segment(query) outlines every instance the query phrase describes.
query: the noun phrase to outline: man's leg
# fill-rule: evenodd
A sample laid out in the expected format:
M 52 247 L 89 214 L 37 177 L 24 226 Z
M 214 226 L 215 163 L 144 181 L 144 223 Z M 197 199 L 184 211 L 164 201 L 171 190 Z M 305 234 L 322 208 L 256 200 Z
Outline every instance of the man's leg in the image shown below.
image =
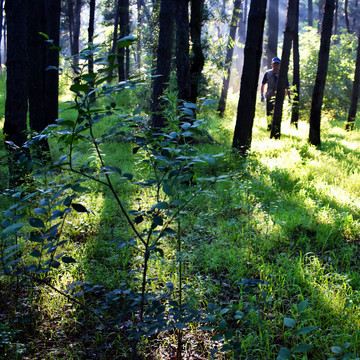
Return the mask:
M 266 100 L 266 104 L 267 122 L 267 131 L 271 131 L 272 122 L 272 118 L 274 105 L 274 101 L 272 99 L 268 99 Z

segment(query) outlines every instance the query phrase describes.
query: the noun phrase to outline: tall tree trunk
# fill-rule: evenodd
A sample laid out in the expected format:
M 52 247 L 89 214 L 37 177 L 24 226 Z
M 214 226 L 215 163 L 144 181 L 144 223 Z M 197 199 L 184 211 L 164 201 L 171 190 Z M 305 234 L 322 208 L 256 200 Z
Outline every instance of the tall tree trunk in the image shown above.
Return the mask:
M 318 60 L 317 73 L 313 91 L 310 115 L 310 125 L 309 140 L 312 145 L 320 145 L 321 142 L 320 137 L 321 109 L 323 101 L 323 97 L 326 80 L 329 58 L 331 35 L 335 4 L 335 0 L 325 0 L 324 12 L 322 24 L 320 48 Z
M 59 78 L 59 49 L 51 49 L 49 45 L 46 48 L 45 77 L 44 96 L 46 125 L 53 124 L 58 117 Z M 61 0 L 45 0 L 45 8 L 46 32 L 52 41 L 55 47 L 59 47 L 60 37 L 60 24 Z
M 192 52 L 190 72 L 191 76 L 191 92 L 190 101 L 196 104 L 198 96 L 199 88 L 199 84 L 201 79 L 201 75 L 204 65 L 205 60 L 204 55 L 202 49 L 201 37 L 203 10 L 204 0 L 200 0 L 196 1 L 191 1 L 191 10 L 190 31 L 192 43 Z
M 115 5 L 114 31 L 113 29 L 112 47 L 110 53 L 109 59 L 109 63 L 110 67 L 114 64 L 116 56 L 118 49 L 117 43 L 118 37 L 119 20 L 120 12 L 121 0 L 115 0 L 114 7 Z M 113 75 L 113 70 L 110 70 L 108 75 L 109 77 L 109 82 L 110 82 Z
M 73 29 L 73 42 L 72 55 L 75 55 L 79 54 L 80 48 L 80 34 L 81 20 L 81 16 L 82 0 L 75 0 L 74 16 Z M 76 56 L 74 59 L 74 64 L 78 66 L 78 59 Z
M 221 94 L 218 107 L 218 111 L 220 116 L 222 118 L 226 108 L 226 103 L 229 86 L 230 80 L 231 68 L 234 48 L 235 44 L 236 36 L 236 30 L 239 23 L 240 13 L 241 0 L 234 0 L 233 12 L 231 21 L 228 41 L 226 54 L 225 61 L 226 73 L 223 79 L 223 82 Z
M 296 13 L 297 20 L 295 24 L 295 31 L 293 41 L 293 87 L 295 92 L 293 98 L 292 108 L 291 123 L 296 128 L 298 128 L 299 111 L 300 91 L 300 64 L 299 41 L 299 33 L 298 29 L 299 17 L 299 5 L 297 8 L 297 15 Z
M 348 9 L 348 0 L 345 0 L 344 6 L 345 20 L 346 28 L 349 34 L 350 33 L 351 33 L 349 18 Z
M 5 106 L 5 119 L 3 131 L 5 135 L 5 141 L 9 141 L 20 147 L 26 142 L 27 118 L 27 97 L 28 93 L 27 80 L 28 61 L 27 48 L 27 9 L 22 0 L 8 0 L 5 4 L 8 34 L 7 59 L 6 101 Z M 8 151 L 8 159 L 10 180 L 8 184 L 12 187 L 16 186 L 22 180 L 24 173 L 17 162 L 18 158 L 13 150 L 11 146 L 6 146 Z
M 45 102 L 43 98 L 45 94 L 45 71 L 46 67 L 45 40 L 39 33 L 40 32 L 46 33 L 45 12 L 45 6 L 44 1 L 32 0 L 28 0 L 28 27 L 27 31 L 28 37 L 29 73 L 29 94 L 29 116 L 30 128 L 38 133 L 46 127 Z
M 241 18 L 240 20 L 238 33 L 239 41 L 244 44 L 245 44 L 246 36 L 246 30 L 247 18 L 247 14 L 248 0 L 244 0 L 242 1 L 241 2 L 241 9 L 240 14 Z
M 6 136 L 5 140 L 14 142 L 17 146 L 22 146 L 26 139 L 26 133 L 27 127 L 26 123 L 27 113 L 27 97 L 28 93 L 27 80 L 28 61 L 27 46 L 27 6 L 24 5 L 22 0 L 14 0 L 10 1 L 6 1 L 5 6 L 7 21 L 7 77 L 6 86 L 7 88 L 5 110 L 5 121 L 3 131 Z
M 244 63 L 242 75 L 239 102 L 237 112 L 237 117 L 232 146 L 240 151 L 244 156 L 250 148 L 252 139 L 252 131 L 255 112 L 257 89 L 261 61 L 263 38 L 264 26 L 266 15 L 266 8 L 267 0 L 259 0 L 251 2 L 248 21 L 246 42 L 244 52 Z
M 123 38 L 129 35 L 129 0 L 120 0 L 119 16 L 120 34 L 120 38 Z M 126 48 L 123 47 L 118 49 L 118 64 L 119 66 L 118 71 L 118 75 L 119 81 L 125 81 L 129 76 L 129 58 L 128 47 Z
M 360 30 L 359 28 L 358 43 L 356 61 L 356 65 L 355 69 L 353 85 L 351 101 L 351 103 L 345 128 L 347 130 L 353 130 L 357 111 L 359 95 L 360 79 Z
M 140 71 L 141 65 L 142 42 L 142 36 L 143 16 L 143 10 L 141 10 L 145 7 L 145 3 L 144 0 L 137 0 L 137 45 L 136 64 L 136 68 L 139 72 Z
M 190 101 L 191 91 L 190 61 L 189 58 L 189 25 L 188 4 L 188 0 L 176 0 L 176 60 L 177 74 L 178 94 L 179 100 L 186 101 Z
M 2 72 L 2 58 L 1 45 L 3 29 L 3 12 L 4 0 L 0 0 L 0 75 Z
M 295 25 L 298 21 L 297 17 L 299 4 L 299 0 L 288 0 L 287 11 L 287 16 L 285 28 L 283 46 L 279 76 L 277 87 L 274 109 L 274 113 L 272 121 L 272 127 L 270 137 L 272 138 L 279 139 L 281 131 L 281 123 L 283 108 L 283 103 L 285 95 L 285 91 L 287 80 L 287 76 L 292 43 L 296 30 L 296 25 Z
M 163 100 L 161 99 L 168 84 L 170 76 L 172 57 L 172 52 L 174 37 L 174 29 L 175 21 L 174 16 L 175 0 L 162 0 L 160 9 L 159 20 L 160 27 L 159 34 L 159 40 L 157 52 L 157 58 L 156 75 L 160 75 L 154 78 L 153 86 L 152 119 L 152 128 L 163 128 L 166 124 L 165 120 L 161 112 L 162 108 Z
M 271 68 L 271 60 L 277 55 L 278 39 L 279 17 L 279 0 L 269 0 L 268 23 L 269 28 L 268 29 L 268 38 L 266 54 L 267 56 L 267 66 Z
M 313 26 L 313 0 L 308 0 L 308 26 L 311 27 Z
M 334 27 L 333 34 L 336 35 L 338 31 L 338 0 L 335 0 L 335 13 L 333 23 L 334 21 Z
M 89 45 L 93 43 L 94 33 L 95 12 L 96 4 L 96 0 L 90 0 L 89 14 L 88 35 L 88 41 Z M 89 74 L 94 73 L 94 59 L 93 54 L 91 54 L 88 61 L 88 70 Z M 94 82 L 92 81 L 91 80 L 90 85 L 91 89 L 94 89 Z M 95 93 L 92 93 L 91 97 L 93 101 L 95 98 Z
M 325 0 L 318 0 L 318 31 L 320 32 L 322 24 L 323 19 L 323 15 L 324 3 Z

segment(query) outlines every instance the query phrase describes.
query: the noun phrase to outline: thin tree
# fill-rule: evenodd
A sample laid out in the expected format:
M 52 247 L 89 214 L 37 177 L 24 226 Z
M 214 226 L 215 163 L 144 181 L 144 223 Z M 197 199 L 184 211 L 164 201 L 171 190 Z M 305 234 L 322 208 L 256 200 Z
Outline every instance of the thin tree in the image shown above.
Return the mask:
M 267 66 L 270 67 L 272 58 L 277 57 L 278 38 L 279 18 L 279 0 L 269 0 L 268 21 L 268 37 L 266 54 L 267 56 Z
M 323 101 L 323 97 L 326 80 L 329 58 L 331 36 L 335 4 L 335 0 L 325 0 L 324 8 L 324 12 L 322 24 L 320 46 L 318 59 L 317 72 L 312 97 L 310 116 L 310 121 L 309 142 L 313 145 L 320 145 L 321 142 L 320 137 L 321 109 Z
M 2 72 L 2 62 L 1 45 L 3 29 L 3 14 L 4 0 L 0 0 L 0 75 Z
M 190 101 L 191 91 L 190 59 L 189 56 L 189 27 L 188 0 L 176 0 L 176 60 L 177 76 L 178 94 L 179 100 L 186 101 Z
M 308 26 L 311 27 L 313 26 L 313 2 L 312 0 L 308 0 Z
M 272 127 L 270 137 L 272 138 L 279 139 L 281 131 L 281 123 L 283 108 L 283 103 L 285 96 L 285 91 L 287 80 L 287 75 L 288 71 L 291 48 L 292 43 L 297 29 L 295 24 L 298 22 L 297 13 L 298 15 L 299 0 L 288 0 L 287 11 L 287 16 L 284 35 L 281 65 L 280 69 L 275 101 L 273 118 L 272 121 Z
M 354 129 L 354 125 L 357 111 L 359 97 L 360 77 L 360 30 L 359 28 L 358 43 L 356 59 L 356 65 L 355 69 L 353 85 L 351 101 L 347 120 L 346 124 L 345 129 L 349 131 Z
M 226 72 L 223 79 L 223 83 L 222 87 L 221 94 L 218 106 L 218 110 L 220 117 L 223 117 L 226 107 L 227 96 L 229 87 L 231 70 L 232 61 L 235 44 L 236 38 L 236 32 L 238 25 L 239 27 L 240 14 L 241 0 L 234 0 L 233 11 L 230 26 L 229 36 L 227 45 L 225 61 Z
M 79 54 L 79 46 L 81 19 L 81 11 L 83 3 L 83 0 L 68 0 L 67 15 L 69 26 L 70 48 L 70 52 L 73 57 L 74 55 L 74 66 L 78 66 L 78 57 L 75 55 Z
M 262 50 L 264 26 L 266 15 L 266 10 L 267 0 L 251 1 L 248 20 L 246 42 L 244 52 L 244 63 L 241 80 L 240 92 L 235 129 L 233 139 L 233 148 L 238 149 L 241 154 L 245 155 L 251 146 L 253 122 L 254 121 L 258 80 L 259 76 Z
M 204 4 L 204 0 L 200 0 L 196 1 L 191 1 L 191 8 L 190 31 L 192 45 L 192 55 L 190 61 L 191 86 L 191 90 L 190 101 L 196 104 L 198 96 L 199 90 L 199 85 L 201 78 L 201 74 L 204 66 L 205 60 L 202 48 L 201 35 L 202 30 L 203 8 Z
M 344 12 L 346 28 L 349 34 L 350 33 L 351 33 L 349 17 L 348 10 L 348 0 L 345 0 L 344 7 Z
M 129 35 L 130 31 L 129 12 L 129 0 L 119 0 L 120 5 L 119 10 L 120 39 Z M 123 47 L 118 49 L 118 54 L 117 58 L 119 67 L 118 68 L 118 80 L 121 81 L 128 79 L 129 75 L 129 47 Z
M 299 41 L 299 33 L 298 29 L 299 17 L 299 5 L 297 8 L 297 20 L 295 24 L 295 31 L 293 39 L 293 86 L 294 92 L 292 106 L 292 111 L 290 124 L 298 128 L 299 112 L 300 90 L 300 64 Z
M 8 42 L 7 51 L 7 60 L 6 64 L 7 68 L 6 91 L 5 114 L 5 119 L 3 131 L 6 143 L 11 142 L 20 147 L 26 142 L 27 118 L 27 96 L 28 92 L 27 81 L 27 71 L 28 67 L 27 54 L 27 9 L 22 0 L 13 0 L 5 2 L 5 8 L 7 20 L 7 27 L 8 31 L 7 38 Z M 8 153 L 8 157 L 10 180 L 9 184 L 15 186 L 23 175 L 17 163 L 17 159 L 11 146 L 6 146 Z
M 162 97 L 168 85 L 170 78 L 172 56 L 172 52 L 174 37 L 174 27 L 175 21 L 174 16 L 175 0 L 161 0 L 159 19 L 159 39 L 157 53 L 157 57 L 156 76 L 153 82 L 152 107 L 152 128 L 162 128 L 167 124 L 161 112 L 164 103 Z

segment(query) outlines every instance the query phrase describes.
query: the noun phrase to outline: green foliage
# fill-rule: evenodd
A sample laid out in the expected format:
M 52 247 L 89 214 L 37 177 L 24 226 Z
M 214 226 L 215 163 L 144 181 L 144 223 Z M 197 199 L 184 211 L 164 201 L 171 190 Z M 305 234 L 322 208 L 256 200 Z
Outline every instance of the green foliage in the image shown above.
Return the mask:
M 331 42 L 329 61 L 323 105 L 325 110 L 329 112 L 337 118 L 345 119 L 350 105 L 353 78 L 354 76 L 356 52 L 354 50 L 357 46 L 357 38 L 355 34 L 350 34 L 344 31 L 337 35 L 333 35 Z M 320 38 L 316 28 L 308 28 L 300 37 L 300 44 L 301 54 L 300 67 L 301 95 L 300 105 L 301 109 L 310 109 L 313 87 L 315 82 L 317 67 L 318 51 L 320 42 Z

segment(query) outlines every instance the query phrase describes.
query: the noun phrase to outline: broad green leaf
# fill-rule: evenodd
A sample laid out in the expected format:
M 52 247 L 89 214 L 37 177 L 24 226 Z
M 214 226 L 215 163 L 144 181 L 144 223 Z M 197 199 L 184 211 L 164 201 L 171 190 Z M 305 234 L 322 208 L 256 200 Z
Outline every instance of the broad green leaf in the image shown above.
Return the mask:
M 306 326 L 308 327 L 304 327 L 298 330 L 297 334 L 300 335 L 308 334 L 318 328 L 315 326 Z
M 298 304 L 297 309 L 298 313 L 299 313 L 303 312 L 307 307 L 308 305 L 308 299 L 305 300 Z
M 67 264 L 70 263 L 75 263 L 76 261 L 74 258 L 66 256 L 64 256 L 60 259 L 65 263 Z
M 229 308 L 225 308 L 220 311 L 220 315 L 222 316 L 229 312 L 231 310 Z
M 331 349 L 332 352 L 336 354 L 341 354 L 343 350 L 342 347 L 336 346 L 332 346 Z
M 37 258 L 41 257 L 42 254 L 41 253 L 38 249 L 33 250 L 30 254 L 32 256 Z
M 87 84 L 73 84 L 70 88 L 71 91 L 76 92 L 85 92 L 85 93 L 89 92 L 90 88 L 91 87 Z
M 183 103 L 184 107 L 193 109 L 197 109 L 197 105 L 193 103 L 184 103 L 184 105 Z
M 173 187 L 167 184 L 163 184 L 163 189 L 164 193 L 168 196 L 172 196 L 174 194 Z
M 42 219 L 30 217 L 29 219 L 29 223 L 32 227 L 39 228 L 44 228 L 45 226 L 45 225 Z
M 214 327 L 212 326 L 204 326 L 199 329 L 205 331 L 210 331 L 214 330 Z
M 218 335 L 214 335 L 211 339 L 213 341 L 220 341 L 224 339 L 224 336 L 222 335 L 216 334 Z
M 227 326 L 227 323 L 225 319 L 222 319 L 219 323 L 219 329 L 220 331 L 224 331 Z
M 285 317 L 284 320 L 284 325 L 288 327 L 292 327 L 291 328 L 295 327 L 296 323 L 296 321 L 292 318 Z
M 137 41 L 137 38 L 133 36 L 126 36 L 128 37 L 124 37 L 118 40 L 117 39 L 117 44 L 118 48 L 121 48 L 129 46 L 134 42 Z
M 88 212 L 88 211 L 85 206 L 84 206 L 81 204 L 75 203 L 71 203 L 71 205 L 76 212 L 78 212 L 83 213 Z
M 169 204 L 166 202 L 159 202 L 153 206 L 155 207 L 153 208 L 162 209 L 167 209 L 169 208 Z
M 290 349 L 286 348 L 287 347 L 284 347 L 280 348 L 279 354 L 276 359 L 277 360 L 285 360 L 290 359 L 291 355 L 291 353 Z
M 162 217 L 154 215 L 153 218 L 152 228 L 154 229 L 158 226 L 162 226 L 163 225 L 163 221 Z
M 310 351 L 313 347 L 312 345 L 308 344 L 299 344 L 301 345 L 297 345 L 294 349 L 293 352 L 298 352 L 302 353 Z
M 45 215 L 47 214 L 47 210 L 43 208 L 36 208 L 33 210 L 35 214 L 40 215 Z
M 2 231 L 2 235 L 9 235 L 17 233 L 24 225 L 27 225 L 24 223 L 16 223 L 7 227 Z

